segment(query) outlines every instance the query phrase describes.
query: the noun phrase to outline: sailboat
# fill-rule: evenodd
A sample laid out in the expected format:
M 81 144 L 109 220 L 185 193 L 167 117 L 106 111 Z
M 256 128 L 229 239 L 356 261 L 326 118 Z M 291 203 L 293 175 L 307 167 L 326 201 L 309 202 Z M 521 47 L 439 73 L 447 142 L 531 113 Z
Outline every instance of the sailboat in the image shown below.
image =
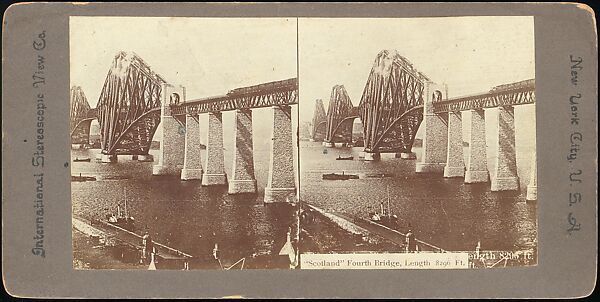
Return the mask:
M 135 232 L 134 218 L 128 215 L 127 198 L 127 191 L 125 190 L 124 206 L 124 210 L 122 212 L 120 203 L 117 206 L 117 212 L 116 217 L 113 213 L 108 219 L 108 222 L 131 232 Z
M 294 263 L 296 258 L 296 253 L 291 241 L 291 228 L 287 233 L 287 238 L 286 242 L 282 248 L 279 253 L 279 255 L 284 256 L 288 256 L 289 258 L 290 264 Z
M 398 223 L 398 217 L 392 213 L 390 205 L 390 201 L 389 186 L 387 188 L 387 209 L 384 205 L 383 200 L 380 204 L 380 213 L 375 212 L 370 214 L 370 220 L 377 223 L 393 228 L 397 227 Z
M 151 255 L 151 260 L 149 265 L 148 270 L 156 270 L 155 259 L 154 255 L 155 256 L 154 252 L 152 252 Z

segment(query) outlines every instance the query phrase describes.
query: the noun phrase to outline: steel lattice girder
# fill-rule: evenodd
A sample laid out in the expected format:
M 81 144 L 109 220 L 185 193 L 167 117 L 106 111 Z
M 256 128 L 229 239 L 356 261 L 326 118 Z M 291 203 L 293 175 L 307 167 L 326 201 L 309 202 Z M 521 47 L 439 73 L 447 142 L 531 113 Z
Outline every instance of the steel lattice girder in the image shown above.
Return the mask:
M 167 83 L 164 79 L 153 72 L 147 64 L 138 56 L 134 53 L 119 52 L 115 57 L 104 84 L 97 107 L 99 124 L 102 135 L 102 152 L 106 154 L 115 154 L 117 145 L 119 145 L 120 140 L 128 135 L 127 131 L 132 130 L 131 125 L 137 122 L 146 113 L 161 106 L 161 96 L 162 84 Z M 120 154 L 128 154 L 129 151 L 134 152 L 138 150 L 147 150 L 146 146 L 149 148 L 156 127 L 152 125 L 147 125 L 148 129 L 152 134 L 147 141 L 137 141 L 140 145 L 135 147 L 128 145 L 133 150 L 120 149 Z
M 315 103 L 315 107 L 313 115 L 311 131 L 310 136 L 315 140 L 323 139 L 326 135 L 326 131 L 325 127 L 327 122 L 327 118 L 324 107 L 322 99 L 317 99 Z
M 358 114 L 358 107 L 352 107 L 352 108 L 346 117 L 339 121 L 339 122 L 332 132 L 332 142 L 341 142 L 348 143 L 352 142 L 353 128 L 354 120 L 359 117 Z
M 72 133 L 80 122 L 88 117 L 88 113 L 91 109 L 86 97 L 81 87 L 79 86 L 73 86 L 70 90 L 70 132 Z
M 378 147 L 378 152 L 386 153 L 387 152 L 403 152 L 407 153 L 411 151 L 419 126 L 423 119 L 423 106 L 417 106 L 404 113 L 402 117 L 397 119 L 397 123 L 393 123 L 386 133 L 387 134 L 381 136 L 380 141 L 376 144 Z
M 531 79 L 514 83 L 497 86 L 488 92 L 470 96 L 460 97 L 433 103 L 434 112 L 438 113 L 454 111 L 460 111 L 507 106 L 519 105 L 535 103 L 535 80 Z
M 171 111 L 173 115 L 195 115 L 203 113 L 229 111 L 240 109 L 247 109 L 297 104 L 297 78 L 292 78 L 286 80 L 271 82 L 232 90 L 226 95 L 212 97 L 188 101 L 178 104 L 171 104 Z
M 117 141 L 111 154 L 132 154 L 130 155 L 148 154 L 153 136 L 161 120 L 161 108 L 159 107 L 150 110 L 141 116 L 128 127 Z
M 343 85 L 335 85 L 332 89 L 328 108 L 326 133 L 325 142 L 348 142 L 348 133 L 347 129 L 339 129 L 342 122 L 352 115 L 354 107 Z M 350 136 L 349 140 L 351 140 L 352 127 L 352 123 L 350 123 L 350 130 L 349 132 Z M 340 132 L 345 132 L 343 137 Z M 343 125 L 346 126 L 347 122 Z M 341 134 L 338 136 L 335 134 Z
M 427 77 L 413 68 L 411 63 L 405 58 L 399 55 L 397 51 L 390 51 L 384 50 L 377 55 L 365 87 L 359 106 L 359 115 L 363 123 L 364 130 L 365 152 L 400 152 L 403 148 L 410 150 L 422 118 L 422 109 L 424 102 L 425 83 L 430 82 Z

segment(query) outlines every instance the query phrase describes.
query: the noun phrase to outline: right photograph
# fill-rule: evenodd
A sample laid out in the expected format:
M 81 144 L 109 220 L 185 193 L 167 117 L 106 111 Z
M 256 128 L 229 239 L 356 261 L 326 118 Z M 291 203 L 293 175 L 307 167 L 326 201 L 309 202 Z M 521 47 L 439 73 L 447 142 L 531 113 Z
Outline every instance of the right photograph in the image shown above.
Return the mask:
M 494 268 L 537 265 L 538 250 L 535 97 L 535 45 L 533 16 L 492 16 L 484 17 L 394 18 L 300 18 L 298 22 L 300 197 L 303 208 L 300 247 L 302 268 Z

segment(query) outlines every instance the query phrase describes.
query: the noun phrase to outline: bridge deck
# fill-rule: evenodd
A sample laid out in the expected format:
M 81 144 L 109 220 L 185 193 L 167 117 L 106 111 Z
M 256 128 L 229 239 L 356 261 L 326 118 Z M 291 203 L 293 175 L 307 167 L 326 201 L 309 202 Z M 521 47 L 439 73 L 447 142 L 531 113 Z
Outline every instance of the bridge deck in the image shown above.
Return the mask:
M 433 103 L 434 112 L 439 113 L 453 111 L 460 111 L 499 107 L 500 106 L 509 106 L 535 103 L 535 78 L 523 81 L 501 85 L 495 87 L 489 91 L 477 94 L 447 99 Z
M 171 110 L 173 115 L 195 114 L 243 109 L 260 108 L 265 107 L 297 104 L 297 78 L 287 79 L 234 89 L 229 91 L 226 95 L 222 95 L 192 100 L 177 104 L 171 105 Z

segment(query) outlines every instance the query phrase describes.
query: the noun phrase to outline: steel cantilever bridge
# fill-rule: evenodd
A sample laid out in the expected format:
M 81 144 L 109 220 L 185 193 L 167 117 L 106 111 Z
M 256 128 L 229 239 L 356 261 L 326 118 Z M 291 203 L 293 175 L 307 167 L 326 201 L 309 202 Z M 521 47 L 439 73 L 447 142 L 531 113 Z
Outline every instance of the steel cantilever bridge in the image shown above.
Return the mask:
M 117 155 L 132 155 L 132 160 L 157 162 L 152 166 L 152 175 L 178 175 L 183 180 L 202 179 L 202 186 L 228 185 L 228 194 L 257 193 L 253 154 L 252 109 L 270 107 L 273 118 L 271 141 L 271 155 L 267 185 L 264 190 L 264 203 L 285 202 L 296 190 L 293 156 L 292 105 L 298 104 L 297 79 L 293 78 L 233 89 L 223 95 L 191 100 L 186 99 L 185 87 L 172 85 L 155 72 L 135 53 L 119 52 L 114 58 L 102 89 L 96 109 L 91 109 L 80 87 L 74 87 L 71 92 L 71 136 L 73 144 L 89 142 L 89 130 L 91 121 L 97 117 L 100 127 L 102 153 L 96 158 L 105 163 L 118 162 Z M 222 112 L 235 110 L 233 161 L 232 175 L 227 175 L 224 164 Z M 204 114 L 208 118 L 207 137 L 204 155 L 201 154 L 199 115 Z M 157 161 L 148 152 L 157 127 L 161 127 L 161 142 Z
M 448 98 L 446 87 L 432 82 L 427 76 L 416 70 L 407 59 L 394 50 L 384 50 L 377 55 L 367 81 L 358 107 L 353 107 L 343 87 L 338 85 L 334 86 L 326 116 L 321 99 L 316 101 L 311 132 L 313 142 L 323 139 L 325 146 L 334 147 L 336 143 L 352 143 L 351 125 L 358 116 L 363 124 L 364 160 L 380 160 L 380 153 L 395 153 L 406 159 L 416 159 L 416 154 L 411 152 L 417 132 L 423 123 L 423 144 L 421 158 L 415 168 L 417 173 L 443 172 L 444 177 L 465 177 L 465 183 L 491 182 L 491 191 L 517 190 L 519 186 L 516 163 L 514 106 L 535 103 L 535 80 L 531 79 L 497 86 L 486 92 L 462 97 Z M 497 153 L 494 171 L 487 171 L 485 120 L 484 109 L 497 109 L 498 134 L 494 139 L 497 145 Z M 467 165 L 463 158 L 462 115 L 463 111 L 471 111 L 469 144 L 470 150 Z M 535 159 L 528 188 L 527 200 L 537 199 L 536 170 Z
M 164 78 L 152 71 L 148 64 L 133 52 L 120 52 L 115 55 L 99 97 L 97 108 L 91 108 L 80 86 L 72 86 L 70 96 L 70 124 L 72 144 L 88 144 L 91 121 L 97 118 L 100 128 L 102 153 L 112 155 L 147 155 L 154 135 L 161 120 L 162 88 L 167 83 Z M 224 95 L 181 102 L 177 99 L 170 106 L 174 116 L 234 110 L 297 104 L 297 79 L 289 79 L 234 89 Z
M 153 72 L 147 64 L 138 56 L 134 53 L 119 52 L 115 57 L 104 84 L 98 103 L 98 117 L 102 139 L 101 141 L 102 153 L 107 154 L 148 154 L 152 139 L 160 121 L 160 100 L 162 85 L 167 82 L 159 75 Z
M 424 115 L 424 104 L 427 98 L 426 87 L 430 80 L 427 76 L 416 70 L 408 60 L 395 51 L 384 50 L 377 55 L 366 84 L 358 108 L 353 106 L 343 86 L 337 85 L 333 87 L 327 115 L 320 99 L 316 101 L 312 122 L 311 140 L 329 143 L 352 143 L 351 126 L 355 118 L 359 117 L 363 124 L 365 151 L 375 153 L 410 152 Z M 432 97 L 433 112 L 440 113 L 527 104 L 535 103 L 535 80 L 531 79 L 519 82 L 497 86 L 488 92 L 449 99 L 442 97 L 440 91 L 431 91 Z
M 424 90 L 428 78 L 413 68 L 411 63 L 396 52 L 386 50 L 379 53 L 376 58 L 365 87 L 358 107 L 353 106 L 343 86 L 337 85 L 333 87 L 327 116 L 323 117 L 320 112 L 324 112 L 322 103 L 319 99 L 316 105 L 312 123 L 312 140 L 319 141 L 323 131 L 326 135 L 324 141 L 329 145 L 337 143 L 352 143 L 352 126 L 356 117 L 360 118 L 363 124 L 365 151 L 381 153 L 388 152 L 410 152 L 418 128 L 423 118 Z
M 96 110 L 91 108 L 83 91 L 80 86 L 73 86 L 70 91 L 70 130 L 71 140 L 73 144 L 89 144 L 89 135 L 91 123 L 96 117 Z
M 94 119 L 98 119 L 101 137 L 101 153 L 106 154 L 148 154 L 152 138 L 160 121 L 160 100 L 162 85 L 167 82 L 159 75 L 153 72 L 148 65 L 138 56 L 134 53 L 118 52 L 114 58 L 107 75 L 96 108 L 91 109 L 80 87 L 74 86 L 71 90 L 71 139 L 73 144 L 85 144 L 89 143 L 90 122 Z
M 430 80 L 415 69 L 409 61 L 394 51 L 383 51 L 378 54 L 366 84 L 359 106 L 359 115 L 364 125 L 365 152 L 410 152 L 418 128 L 423 118 L 423 111 L 425 83 Z
M 353 107 L 352 103 L 343 85 L 335 85 L 332 90 L 327 116 L 326 117 L 326 132 L 325 141 L 329 143 L 347 143 L 352 141 L 353 120 L 357 117 L 357 108 Z

